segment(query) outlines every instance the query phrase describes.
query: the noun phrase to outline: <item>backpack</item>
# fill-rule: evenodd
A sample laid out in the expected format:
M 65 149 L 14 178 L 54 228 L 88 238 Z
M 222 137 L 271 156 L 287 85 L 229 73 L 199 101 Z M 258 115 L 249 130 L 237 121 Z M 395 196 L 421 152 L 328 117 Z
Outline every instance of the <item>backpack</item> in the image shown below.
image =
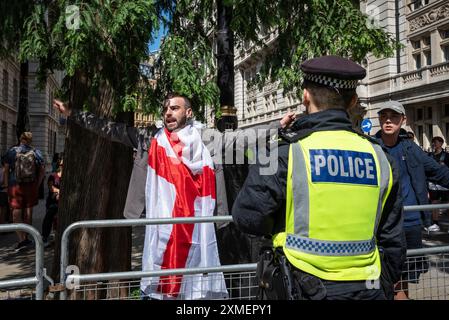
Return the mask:
M 34 149 L 30 149 L 29 151 L 21 153 L 18 152 L 16 155 L 15 168 L 16 179 L 17 183 L 35 182 L 37 174 L 36 173 L 36 157 Z

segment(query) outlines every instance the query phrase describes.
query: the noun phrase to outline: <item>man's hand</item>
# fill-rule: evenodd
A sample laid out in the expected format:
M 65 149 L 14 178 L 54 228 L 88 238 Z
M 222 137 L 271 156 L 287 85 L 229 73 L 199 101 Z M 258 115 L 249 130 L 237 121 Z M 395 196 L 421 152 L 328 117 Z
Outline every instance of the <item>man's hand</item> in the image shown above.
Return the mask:
M 61 113 L 67 117 L 70 116 L 71 112 L 71 111 L 62 101 L 55 99 L 53 101 L 53 107 L 59 111 Z
M 296 118 L 296 114 L 294 112 L 290 112 L 286 114 L 280 121 L 281 126 L 283 129 L 289 126 L 293 123 Z

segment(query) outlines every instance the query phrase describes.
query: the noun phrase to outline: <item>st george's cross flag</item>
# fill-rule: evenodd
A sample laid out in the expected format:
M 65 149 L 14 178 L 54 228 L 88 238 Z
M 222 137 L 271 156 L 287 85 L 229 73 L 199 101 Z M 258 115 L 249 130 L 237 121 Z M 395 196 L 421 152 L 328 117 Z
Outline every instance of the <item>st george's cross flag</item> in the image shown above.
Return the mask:
M 201 135 L 196 125 L 188 125 L 177 132 L 170 132 L 164 128 L 160 129 L 152 140 L 149 152 L 148 169 L 146 187 L 146 218 L 197 217 L 212 216 L 214 211 L 216 196 L 215 187 L 215 176 L 212 159 L 208 150 L 201 140 Z M 171 224 L 146 226 L 146 230 L 142 266 L 143 271 L 220 266 L 215 230 L 213 223 L 198 223 L 196 224 Z M 179 275 L 143 278 L 141 282 L 141 289 L 144 295 L 157 299 L 200 299 L 227 298 L 227 292 L 223 273 L 210 273 L 206 275 Z

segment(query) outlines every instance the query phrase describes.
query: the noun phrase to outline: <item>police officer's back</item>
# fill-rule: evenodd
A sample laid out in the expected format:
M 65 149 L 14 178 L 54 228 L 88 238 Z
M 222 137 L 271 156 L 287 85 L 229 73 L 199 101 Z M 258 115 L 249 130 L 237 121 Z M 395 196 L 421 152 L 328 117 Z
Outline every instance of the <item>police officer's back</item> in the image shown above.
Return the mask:
M 303 100 L 308 114 L 296 121 L 291 132 L 284 134 L 285 142 L 280 142 L 278 150 L 279 162 L 276 174 L 272 175 L 261 175 L 260 166 L 256 165 L 251 168 L 247 179 L 233 207 L 232 213 L 235 223 L 245 232 L 260 235 L 270 235 L 277 252 L 286 257 L 296 279 L 315 279 L 299 289 L 303 298 L 352 299 L 381 299 L 385 297 L 377 281 L 381 273 L 381 260 L 388 261 L 382 265 L 383 282 L 387 292 L 391 290 L 394 282 L 398 281 L 405 256 L 402 229 L 401 202 L 398 196 L 397 170 L 378 144 L 353 130 L 347 112 L 357 101 L 356 88 L 359 80 L 365 77 L 365 69 L 349 60 L 334 56 L 326 56 L 306 61 L 301 67 L 304 73 Z M 316 284 L 325 288 L 319 293 L 306 287 L 311 283 Z

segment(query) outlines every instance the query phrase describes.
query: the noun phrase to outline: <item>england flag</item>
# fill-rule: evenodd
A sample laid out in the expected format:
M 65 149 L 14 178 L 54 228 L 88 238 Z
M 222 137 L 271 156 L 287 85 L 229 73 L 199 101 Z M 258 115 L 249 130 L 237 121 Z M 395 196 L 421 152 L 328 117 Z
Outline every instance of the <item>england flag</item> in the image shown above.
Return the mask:
M 189 125 L 177 132 L 170 132 L 164 128 L 160 129 L 152 141 L 150 146 L 146 187 L 146 218 L 153 218 L 191 217 L 212 216 L 214 211 L 216 195 L 215 190 L 215 176 L 212 159 L 209 152 L 201 140 L 201 136 L 197 126 Z M 154 225 L 146 226 L 146 231 L 143 256 L 143 271 L 185 268 L 210 267 L 220 266 L 215 230 L 213 223 L 201 223 L 199 224 L 178 224 Z M 141 282 L 141 290 L 147 296 L 157 299 L 207 299 L 226 298 L 227 294 L 223 273 L 212 273 L 205 275 L 179 275 L 147 278 L 143 278 Z

